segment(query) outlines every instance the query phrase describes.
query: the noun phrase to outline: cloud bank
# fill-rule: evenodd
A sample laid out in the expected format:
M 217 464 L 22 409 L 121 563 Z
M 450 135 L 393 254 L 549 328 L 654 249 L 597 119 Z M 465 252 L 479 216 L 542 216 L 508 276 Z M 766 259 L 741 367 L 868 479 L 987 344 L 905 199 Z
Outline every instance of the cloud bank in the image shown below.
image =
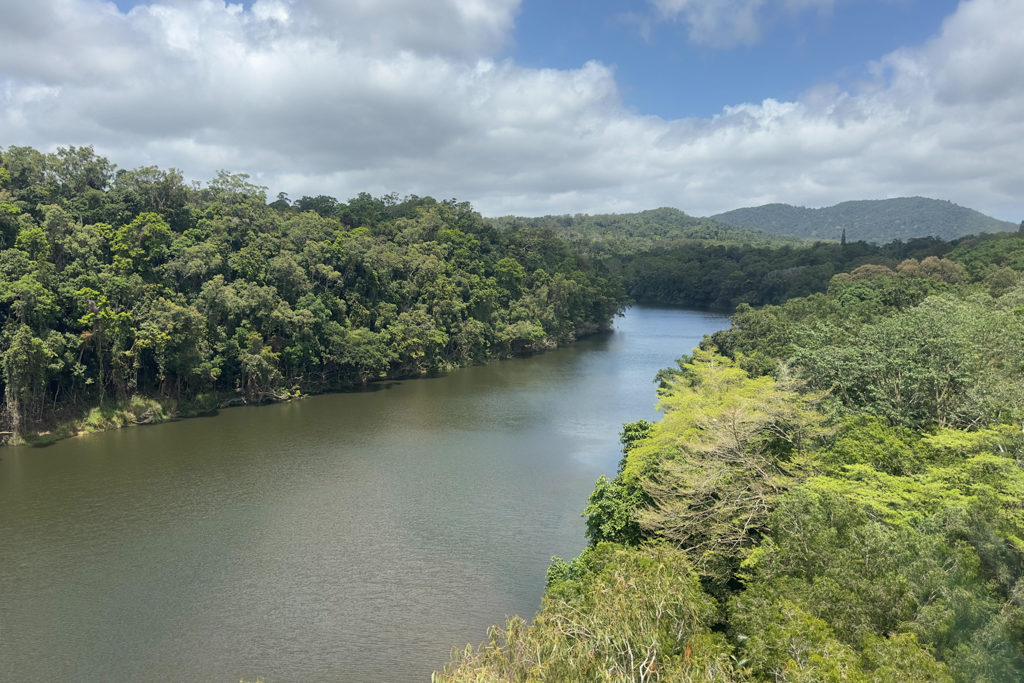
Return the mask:
M 569 70 L 526 68 L 500 56 L 513 31 L 519 0 L 355 0 L 351 2 L 258 0 L 249 7 L 210 0 L 164 0 L 123 12 L 100 0 L 40 0 L 8 6 L 0 31 L 0 145 L 95 145 L 98 152 L 127 168 L 147 164 L 181 168 L 189 178 L 208 180 L 220 169 L 251 173 L 257 182 L 295 197 L 323 193 L 346 199 L 362 191 L 467 199 L 486 215 L 626 211 L 669 205 L 700 215 L 774 201 L 819 206 L 848 199 L 916 195 L 944 198 L 1015 221 L 1024 215 L 1024 69 L 1024 0 L 966 0 L 928 43 L 884 55 L 869 67 L 870 78 L 851 89 L 823 83 L 795 101 L 736 102 L 711 118 L 667 120 L 625 109 L 612 68 L 595 60 Z M 697 11 L 706 1 L 658 0 L 665 11 Z M 818 0 L 787 0 L 795 8 L 827 4 Z M 729 0 L 756 10 L 763 0 Z

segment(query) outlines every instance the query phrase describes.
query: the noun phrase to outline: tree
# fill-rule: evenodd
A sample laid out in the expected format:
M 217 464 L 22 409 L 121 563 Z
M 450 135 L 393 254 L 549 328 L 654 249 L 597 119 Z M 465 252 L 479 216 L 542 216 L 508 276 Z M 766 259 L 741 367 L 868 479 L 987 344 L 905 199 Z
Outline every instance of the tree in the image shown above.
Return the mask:
M 603 474 L 598 479 L 583 514 L 587 517 L 585 533 L 592 546 L 607 541 L 637 546 L 646 536 L 637 519 L 637 514 L 640 509 L 651 504 L 651 500 L 644 491 L 637 476 L 632 471 L 630 476 L 623 477 L 623 471 L 627 464 L 629 453 L 648 437 L 653 427 L 652 423 L 645 420 L 624 424 L 620 437 L 624 455 L 619 464 L 617 477 L 610 481 Z
M 4 383 L 4 397 L 11 442 L 18 443 L 21 438 L 23 425 L 30 419 L 35 417 L 40 407 L 47 376 L 48 365 L 51 355 L 43 340 L 33 335 L 31 330 L 26 324 L 7 324 L 0 335 L 5 350 L 0 355 L 0 367 L 2 371 Z
M 663 393 L 660 403 L 666 415 L 652 430 L 650 437 L 628 454 L 625 473 L 647 461 L 657 463 L 642 480 L 643 489 L 654 503 L 638 512 L 641 526 L 685 549 L 698 571 L 716 580 L 726 581 L 742 550 L 758 542 L 777 497 L 804 474 L 802 456 L 824 432 L 824 418 L 812 408 L 811 396 L 798 394 L 792 386 L 767 377 L 750 378 L 734 361 L 697 349 L 691 362 L 683 364 L 678 379 Z
M 683 553 L 660 546 L 632 552 L 607 542 L 585 551 L 565 572 L 556 571 L 535 622 L 529 625 L 516 616 L 503 628 L 492 628 L 490 642 L 476 651 L 471 647 L 455 656 L 438 681 L 524 680 L 548 680 L 639 681 L 670 680 L 701 681 L 736 680 L 736 671 L 724 638 L 709 631 L 716 612 L 716 602 L 702 590 Z
M 152 276 L 154 268 L 166 260 L 172 237 L 170 227 L 159 213 L 147 212 L 139 215 L 126 225 L 112 231 L 109 240 L 115 269 L 123 273 L 137 272 L 144 275 Z
M 855 335 L 834 335 L 834 329 L 823 327 L 807 338 L 793 358 L 815 388 L 830 392 L 829 402 L 838 410 L 869 413 L 912 428 L 939 426 L 967 427 L 988 421 L 1019 420 L 1022 405 L 1012 389 L 1024 368 L 1018 340 L 1024 332 L 1020 319 L 1004 306 L 995 306 L 990 298 L 963 300 L 953 296 L 931 297 L 918 306 L 861 327 Z

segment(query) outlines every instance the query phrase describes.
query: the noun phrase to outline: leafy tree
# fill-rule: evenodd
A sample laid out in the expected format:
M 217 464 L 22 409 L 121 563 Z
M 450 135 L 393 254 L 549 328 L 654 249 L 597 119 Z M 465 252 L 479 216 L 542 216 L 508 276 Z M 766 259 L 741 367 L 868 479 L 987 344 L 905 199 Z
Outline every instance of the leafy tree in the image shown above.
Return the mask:
M 627 455 L 627 474 L 645 462 L 656 462 L 654 472 L 643 477 L 642 487 L 655 504 L 639 513 L 640 525 L 686 549 L 698 569 L 714 579 L 723 580 L 743 549 L 758 541 L 775 497 L 799 478 L 805 453 L 822 433 L 823 420 L 806 399 L 787 386 L 767 377 L 751 378 L 731 360 L 698 350 L 690 363 L 683 364 L 681 376 L 660 397 L 665 416 L 651 431 L 651 436 Z
M 640 551 L 629 551 L 605 542 L 583 553 L 575 569 L 552 582 L 537 619 L 530 625 L 515 617 L 502 629 L 492 628 L 490 642 L 477 649 L 467 647 L 436 680 L 681 680 L 704 681 L 733 679 L 736 670 L 723 637 L 710 631 L 716 611 L 715 601 L 700 590 L 700 583 L 681 553 L 665 548 L 646 548 Z
M 948 297 L 934 297 L 909 310 L 861 327 L 855 336 L 835 338 L 830 331 L 824 329 L 809 338 L 805 348 L 795 353 L 795 360 L 810 377 L 812 386 L 829 390 L 835 401 L 848 409 L 866 411 L 910 427 L 935 426 L 972 426 L 981 421 L 1018 420 L 1019 400 L 1003 391 L 1008 377 L 1020 376 L 1024 361 L 1015 342 L 1024 331 L 1019 320 L 1012 312 L 993 306 L 989 300 L 960 300 Z

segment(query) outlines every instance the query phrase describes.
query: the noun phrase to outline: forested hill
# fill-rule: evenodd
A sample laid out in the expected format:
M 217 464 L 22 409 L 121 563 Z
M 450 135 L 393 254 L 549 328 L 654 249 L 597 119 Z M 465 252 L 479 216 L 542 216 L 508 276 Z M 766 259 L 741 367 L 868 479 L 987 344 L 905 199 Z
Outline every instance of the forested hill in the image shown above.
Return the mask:
M 152 167 L 121 171 L 90 148 L 67 148 L 48 155 L 24 146 L 0 150 L 0 439 L 54 428 L 97 429 L 209 410 L 225 403 L 276 400 L 304 393 L 352 387 L 383 378 L 407 377 L 552 347 L 606 327 L 626 299 L 621 287 L 602 265 L 547 231 L 526 227 L 498 231 L 463 202 L 361 195 L 345 203 L 327 196 L 267 202 L 263 188 L 250 184 L 246 176 L 223 173 L 204 186 L 185 183 L 180 172 Z
M 589 243 L 591 249 L 599 253 L 621 255 L 629 255 L 668 242 L 683 242 L 698 241 L 711 243 L 737 245 L 745 244 L 762 246 L 775 245 L 798 245 L 804 241 L 793 237 L 782 237 L 758 230 L 728 225 L 713 219 L 693 217 L 677 209 L 664 207 L 635 213 L 590 215 L 586 214 L 534 217 L 507 216 L 488 220 L 498 228 L 525 226 L 548 229 L 565 238 Z
M 501 230 L 527 226 L 550 230 L 606 264 L 610 271 L 620 276 L 628 293 L 636 302 L 730 311 L 740 304 L 778 304 L 788 299 L 826 290 L 830 277 L 870 263 L 901 271 L 917 269 L 924 260 L 943 256 L 976 233 L 978 226 L 990 226 L 992 219 L 943 201 L 909 199 L 880 202 L 848 202 L 832 208 L 840 213 L 845 207 L 856 220 L 851 225 L 873 220 L 870 216 L 910 206 L 905 215 L 913 214 L 912 206 L 925 206 L 929 211 L 917 212 L 917 221 L 941 208 L 949 233 L 968 236 L 946 241 L 935 237 L 905 237 L 901 240 L 896 230 L 878 218 L 883 228 L 871 230 L 881 245 L 856 237 L 857 229 L 849 229 L 846 243 L 840 243 L 841 230 L 827 240 L 780 235 L 750 229 L 730 227 L 715 219 L 692 217 L 677 209 L 663 208 L 627 214 L 545 216 L 539 218 L 505 217 L 488 220 Z M 768 213 L 778 208 L 778 226 L 786 230 L 788 215 L 829 212 L 776 205 L 762 208 Z M 861 205 L 872 207 L 868 212 L 854 210 Z M 1010 224 L 998 223 L 1000 231 Z
M 710 219 L 729 225 L 781 235 L 827 240 L 840 240 L 844 230 L 848 241 L 864 241 L 880 244 L 921 237 L 936 237 L 947 240 L 970 234 L 1005 232 L 1018 230 L 1018 225 L 996 219 L 948 201 L 916 197 L 879 200 L 846 201 L 831 207 L 815 209 L 782 204 L 770 204 L 757 207 L 742 208 L 715 215 Z

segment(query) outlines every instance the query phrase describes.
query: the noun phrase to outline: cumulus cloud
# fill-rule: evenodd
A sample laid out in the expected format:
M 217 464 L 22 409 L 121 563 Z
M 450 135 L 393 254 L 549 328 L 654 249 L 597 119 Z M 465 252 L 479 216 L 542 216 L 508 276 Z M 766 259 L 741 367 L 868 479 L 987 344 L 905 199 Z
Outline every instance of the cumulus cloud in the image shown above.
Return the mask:
M 687 25 L 689 40 L 695 43 L 717 47 L 729 47 L 756 43 L 760 38 L 768 10 L 785 10 L 791 12 L 798 12 L 810 9 L 824 10 L 832 8 L 833 0 L 650 0 L 661 20 L 670 19 L 679 21 Z
M 312 0 L 286 5 L 276 0 L 260 0 L 253 8 L 257 15 L 265 5 L 274 7 L 277 13 L 293 16 L 296 23 L 315 34 L 325 36 L 344 45 L 373 50 L 406 50 L 450 56 L 474 58 L 480 54 L 493 53 L 502 47 L 512 27 L 519 0 L 435 0 L 427 3 L 422 0 L 349 0 L 343 3 L 332 0 Z
M 699 215 L 775 200 L 817 206 L 844 200 L 918 194 L 948 199 L 1016 221 L 1024 211 L 1020 190 L 1024 185 L 1024 72 L 1024 17 L 1020 0 L 973 0 L 962 4 L 930 42 L 881 57 L 871 68 L 871 78 L 853 89 L 823 83 L 796 101 L 736 103 L 710 118 L 668 120 L 632 112 L 623 107 L 613 69 L 596 61 L 568 70 L 526 68 L 498 56 L 515 20 L 518 3 L 477 0 L 356 0 L 344 3 L 259 0 L 251 5 L 163 0 L 125 13 L 100 0 L 42 0 L 17 4 L 0 25 L 0 146 L 29 144 L 42 149 L 88 144 L 124 167 L 152 164 L 182 169 L 190 178 L 209 180 L 220 168 L 253 174 L 256 181 L 295 197 L 323 193 L 346 199 L 361 191 L 411 193 L 470 201 L 487 215 L 640 210 L 669 204 Z
M 684 21 L 689 26 L 689 39 L 695 43 L 719 46 L 730 46 L 738 44 L 753 44 L 759 37 L 758 13 L 765 0 L 652 0 L 662 18 L 672 18 Z

